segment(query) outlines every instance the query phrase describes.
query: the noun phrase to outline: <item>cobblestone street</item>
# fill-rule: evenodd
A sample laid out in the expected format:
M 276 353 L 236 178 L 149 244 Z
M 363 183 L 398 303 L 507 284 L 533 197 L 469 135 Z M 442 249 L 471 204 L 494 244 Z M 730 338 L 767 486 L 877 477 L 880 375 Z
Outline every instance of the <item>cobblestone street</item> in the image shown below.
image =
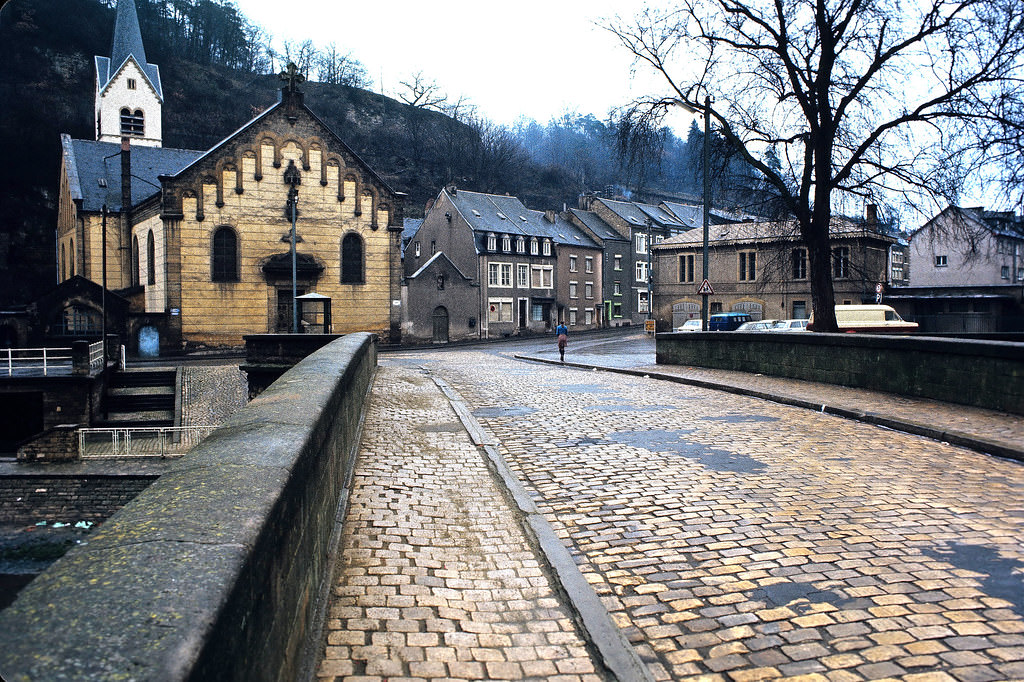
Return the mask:
M 916 436 L 757 399 L 637 377 L 525 363 L 482 349 L 442 353 L 406 353 L 381 358 L 385 377 L 397 366 L 421 365 L 453 386 L 461 395 L 576 560 L 586 578 L 657 679 L 980 680 L 1024 679 L 1024 466 Z M 469 447 L 445 468 L 419 460 L 419 443 L 430 436 L 408 425 L 420 423 L 398 395 L 375 396 L 377 417 L 368 417 L 367 439 L 388 424 L 384 442 L 369 440 L 366 463 L 356 469 L 367 487 L 346 528 L 345 575 L 352 581 L 337 588 L 344 602 L 331 617 L 355 619 L 347 634 L 360 642 L 335 642 L 347 655 L 395 635 L 375 630 L 385 616 L 402 618 L 386 601 L 422 589 L 410 551 L 440 564 L 426 573 L 444 587 L 437 570 L 464 551 L 465 535 L 430 545 L 444 534 L 437 515 L 460 527 L 480 517 L 459 507 L 457 491 L 484 485 L 488 474 Z M 427 505 L 427 534 L 420 545 L 392 535 L 425 503 L 409 497 L 410 489 L 437 495 L 447 488 L 453 493 Z M 508 554 L 512 576 L 519 566 L 540 574 L 514 539 L 491 544 L 495 557 Z M 459 566 L 450 579 L 493 579 L 484 567 Z M 561 629 L 570 622 L 551 600 L 540 611 Z M 377 623 L 357 601 L 373 594 L 377 590 Z M 448 643 L 426 625 L 433 614 L 414 629 L 432 642 Z M 577 636 L 567 630 L 559 646 L 583 654 Z M 486 677 L 530 676 L 525 664 L 505 675 L 487 667 Z M 501 600 L 491 618 L 523 612 Z M 384 456 L 386 439 L 396 451 L 406 453 L 401 462 Z M 410 668 L 376 673 L 419 676 Z M 337 663 L 336 674 L 365 671 Z M 474 677 L 436 668 L 436 676 Z M 482 516 L 499 525 L 502 515 L 496 511 Z M 453 478 L 477 467 L 472 481 Z M 437 415 L 437 425 L 455 421 L 451 416 Z M 384 509 L 362 509 L 375 498 Z

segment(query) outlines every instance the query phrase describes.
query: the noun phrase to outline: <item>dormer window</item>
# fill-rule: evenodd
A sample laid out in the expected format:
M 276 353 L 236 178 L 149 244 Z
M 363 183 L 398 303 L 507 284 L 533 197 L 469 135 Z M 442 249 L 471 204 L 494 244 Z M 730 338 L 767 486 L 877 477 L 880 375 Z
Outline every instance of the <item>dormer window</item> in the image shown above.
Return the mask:
M 545 239 L 543 243 L 543 256 L 551 256 L 551 242 L 549 239 Z
M 136 109 L 134 112 L 126 107 L 121 109 L 120 114 L 121 135 L 126 136 L 136 136 L 141 137 L 144 133 L 144 115 L 141 109 Z
M 516 243 L 516 251 L 521 254 L 525 253 L 525 238 L 522 236 L 518 236 Z
M 487 251 L 497 251 L 497 244 L 496 235 L 493 233 L 488 233 L 487 238 Z
M 130 90 L 135 90 L 136 88 L 136 80 L 133 78 L 128 78 L 127 81 L 127 88 Z
M 539 251 L 538 252 L 539 244 L 537 238 L 532 238 L 530 244 L 530 251 L 531 255 L 537 255 Z
M 502 251 L 507 253 L 511 251 L 511 239 L 510 235 L 505 234 L 507 235 L 503 235 L 502 244 Z

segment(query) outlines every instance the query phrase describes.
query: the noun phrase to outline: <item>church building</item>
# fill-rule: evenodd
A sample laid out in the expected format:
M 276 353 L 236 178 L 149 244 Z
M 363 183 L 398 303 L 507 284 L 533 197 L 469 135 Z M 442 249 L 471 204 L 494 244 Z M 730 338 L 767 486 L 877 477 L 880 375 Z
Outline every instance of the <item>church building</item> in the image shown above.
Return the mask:
M 57 236 L 58 279 L 67 287 L 75 277 L 92 281 L 128 303 L 127 320 L 105 326 L 122 332 L 131 350 L 157 346 L 165 351 L 200 346 L 240 346 L 247 334 L 299 331 L 344 333 L 369 330 L 396 344 L 400 333 L 402 194 L 393 190 L 303 103 L 302 76 L 292 64 L 281 76 L 283 86 L 279 101 L 207 151 L 163 147 L 161 121 L 164 94 L 158 66 L 147 62 L 134 0 L 119 0 L 110 57 L 96 56 L 95 140 L 77 140 L 63 134 Z M 100 310 L 84 300 L 69 301 L 54 324 L 65 334 L 97 330 Z M 302 302 L 329 303 L 331 314 L 296 320 L 294 294 Z

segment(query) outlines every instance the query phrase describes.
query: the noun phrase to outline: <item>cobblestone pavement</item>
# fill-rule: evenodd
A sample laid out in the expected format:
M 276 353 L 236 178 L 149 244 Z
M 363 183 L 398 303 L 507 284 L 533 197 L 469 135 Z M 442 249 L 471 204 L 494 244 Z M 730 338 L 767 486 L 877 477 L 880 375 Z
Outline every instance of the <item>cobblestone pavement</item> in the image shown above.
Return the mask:
M 326 644 L 317 674 L 318 679 L 376 681 L 406 679 L 549 679 L 567 682 L 596 682 L 604 678 L 546 572 L 543 558 L 530 546 L 515 514 L 453 409 L 432 380 L 415 369 L 382 363 L 373 388 L 342 536 L 342 549 L 329 606 Z
M 248 385 L 246 375 L 239 368 L 237 360 L 230 360 L 221 365 L 187 365 L 182 367 L 182 413 L 181 426 L 196 426 L 219 425 L 235 412 L 246 405 L 248 397 Z
M 574 556 L 583 573 L 658 679 L 756 680 L 782 678 L 817 680 L 1024 680 L 1024 466 L 916 436 L 753 398 L 637 377 L 518 362 L 480 349 L 443 353 L 404 353 L 382 359 L 385 364 L 420 363 L 458 390 L 480 423 L 499 440 L 501 452 Z M 384 473 L 362 468 L 376 480 L 375 495 L 387 495 Z M 415 424 L 416 414 L 395 412 L 394 420 Z

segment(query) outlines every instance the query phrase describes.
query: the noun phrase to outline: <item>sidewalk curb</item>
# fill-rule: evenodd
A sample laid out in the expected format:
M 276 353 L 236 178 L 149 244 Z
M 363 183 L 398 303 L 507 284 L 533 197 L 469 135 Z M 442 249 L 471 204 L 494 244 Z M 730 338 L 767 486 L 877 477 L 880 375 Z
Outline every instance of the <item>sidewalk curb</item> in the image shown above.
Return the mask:
M 443 393 L 462 422 L 474 444 L 484 452 L 499 484 L 516 505 L 523 518 L 524 530 L 543 553 L 555 574 L 575 613 L 585 636 L 595 648 L 602 662 L 615 678 L 627 682 L 653 682 L 654 678 L 635 650 L 615 623 L 594 589 L 581 573 L 573 558 L 500 453 L 498 441 L 486 431 L 469 411 L 461 396 L 445 382 L 421 367 Z
M 993 456 L 1024 462 L 1024 448 L 1014 448 L 959 431 L 945 430 L 921 423 L 871 412 L 864 412 L 854 409 L 819 403 L 789 396 L 722 383 L 685 377 L 654 371 L 610 367 L 571 362 L 562 362 L 551 359 L 515 354 L 514 359 L 588 370 L 597 370 L 634 376 L 645 377 L 758 398 L 778 403 L 807 409 L 929 438 Z

